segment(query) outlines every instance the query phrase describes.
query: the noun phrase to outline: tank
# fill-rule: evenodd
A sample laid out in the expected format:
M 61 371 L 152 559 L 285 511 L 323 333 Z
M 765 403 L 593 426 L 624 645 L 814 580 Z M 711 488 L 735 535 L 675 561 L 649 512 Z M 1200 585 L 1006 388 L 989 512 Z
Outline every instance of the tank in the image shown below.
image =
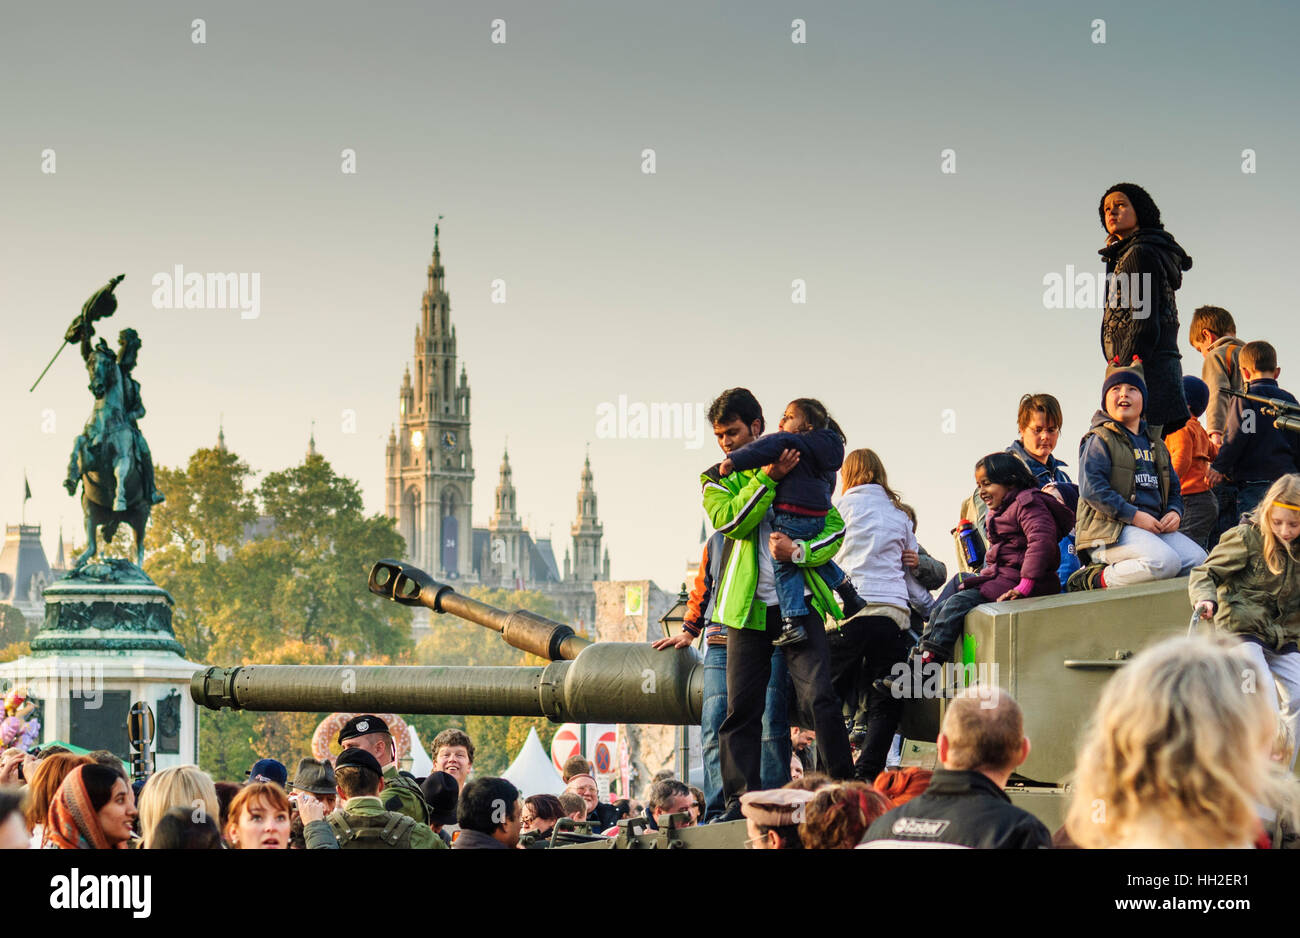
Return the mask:
M 646 643 L 593 643 L 575 634 L 569 626 L 523 610 L 507 612 L 456 593 L 452 587 L 407 564 L 386 560 L 374 564 L 369 577 L 370 591 L 402 604 L 424 606 L 439 614 L 450 614 L 498 632 L 509 645 L 552 661 L 544 666 L 505 667 L 254 665 L 229 668 L 211 667 L 192 675 L 191 696 L 199 704 L 210 709 L 299 712 L 372 710 L 397 713 L 545 717 L 555 722 L 624 723 L 684 725 L 701 723 L 703 671 L 698 657 L 688 649 L 656 650 Z

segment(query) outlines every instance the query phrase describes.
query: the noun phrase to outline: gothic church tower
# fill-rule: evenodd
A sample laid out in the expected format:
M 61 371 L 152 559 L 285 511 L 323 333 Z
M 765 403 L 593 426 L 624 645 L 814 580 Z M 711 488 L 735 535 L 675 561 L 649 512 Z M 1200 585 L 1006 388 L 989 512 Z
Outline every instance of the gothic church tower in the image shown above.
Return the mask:
M 473 577 L 471 501 L 474 475 L 470 434 L 470 391 L 463 365 L 457 377 L 456 332 L 450 321 L 450 299 L 444 284 L 445 273 L 440 257 L 438 225 L 434 225 L 435 239 L 414 340 L 414 379 L 408 365 L 399 390 L 399 424 L 390 433 L 386 454 L 386 514 L 397 521 L 398 532 L 406 539 L 408 560 L 433 575 L 453 578 Z

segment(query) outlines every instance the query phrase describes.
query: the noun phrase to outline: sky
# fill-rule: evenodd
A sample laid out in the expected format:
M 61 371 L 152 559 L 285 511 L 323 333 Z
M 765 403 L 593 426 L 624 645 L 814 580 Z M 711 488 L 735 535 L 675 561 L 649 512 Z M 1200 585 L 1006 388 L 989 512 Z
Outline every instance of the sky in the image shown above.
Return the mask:
M 1194 263 L 1178 295 L 1185 371 L 1201 370 L 1184 332 L 1193 309 L 1208 302 L 1231 310 L 1245 339 L 1269 339 L 1278 349 L 1284 388 L 1300 346 L 1288 249 L 1300 199 L 1294 95 L 1300 12 L 1270 4 L 712 2 L 708 3 L 175 3 L 10 5 L 0 36 L 0 272 L 0 518 L 20 520 L 24 471 L 32 487 L 25 518 L 40 523 L 51 560 L 60 525 L 72 537 L 81 508 L 61 487 L 71 445 L 92 405 L 76 349 L 63 353 L 34 393 L 28 391 L 88 295 L 120 272 L 119 310 L 100 334 L 134 326 L 144 341 L 137 373 L 148 416 L 140 423 L 159 465 L 181 466 L 224 425 L 227 444 L 261 474 L 300 462 L 314 421 L 318 450 L 362 487 L 368 512 L 384 511 L 384 450 L 414 335 L 437 216 L 459 353 L 471 383 L 474 523 L 486 523 L 507 437 L 519 510 L 536 537 L 552 535 L 561 560 L 588 446 L 614 579 L 648 579 L 675 590 L 700 548 L 699 472 L 719 458 L 711 438 L 637 439 L 596 418 L 619 407 L 673 402 L 693 412 L 729 386 L 750 387 L 774 424 L 790 398 L 819 397 L 846 431 L 849 447 L 876 449 L 896 490 L 919 511 L 921 544 L 951 565 L 959 502 L 972 490 L 974 461 L 1012 441 L 1022 393 L 1055 393 L 1066 414 L 1058 455 L 1073 466 L 1104 376 L 1097 309 L 1047 309 L 1044 277 L 1100 270 L 1098 200 L 1114 182 L 1143 184 Z M 183 271 L 244 273 L 260 284 L 256 317 L 235 308 L 157 308 L 153 276 Z

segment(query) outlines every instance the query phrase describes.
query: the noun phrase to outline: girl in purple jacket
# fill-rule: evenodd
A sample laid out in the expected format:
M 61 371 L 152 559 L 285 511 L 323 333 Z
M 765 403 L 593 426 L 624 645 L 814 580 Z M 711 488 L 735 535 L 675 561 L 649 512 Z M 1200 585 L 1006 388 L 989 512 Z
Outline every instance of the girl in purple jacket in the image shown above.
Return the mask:
M 958 590 L 933 610 L 927 631 L 916 651 L 924 663 L 952 661 L 954 645 L 962 633 L 966 614 L 981 603 L 1006 601 L 1061 592 L 1057 571 L 1060 563 L 1059 542 L 1074 526 L 1074 513 L 1060 501 L 1039 489 L 1033 475 L 1015 455 L 998 451 L 977 461 L 974 474 L 980 497 L 987 506 L 986 528 L 989 547 L 981 573 L 963 577 Z

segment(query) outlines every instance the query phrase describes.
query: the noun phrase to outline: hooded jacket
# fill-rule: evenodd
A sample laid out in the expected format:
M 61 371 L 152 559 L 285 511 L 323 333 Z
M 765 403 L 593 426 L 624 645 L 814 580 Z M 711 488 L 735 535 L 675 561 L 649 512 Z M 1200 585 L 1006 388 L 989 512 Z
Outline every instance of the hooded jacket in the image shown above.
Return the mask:
M 994 601 L 1008 590 L 1015 589 L 1025 597 L 1056 594 L 1061 590 L 1057 572 L 1060 562 L 1059 542 L 1074 526 L 1074 513 L 1056 499 L 1038 489 L 1020 489 L 1007 497 L 999 507 L 988 514 L 987 523 L 990 545 L 985 561 L 985 568 L 976 576 L 965 581 L 963 589 L 978 588 L 983 599 Z
M 1114 289 L 1108 289 L 1100 332 L 1102 350 L 1106 361 L 1129 362 L 1135 354 L 1142 360 L 1150 398 L 1146 403 L 1146 418 L 1153 425 L 1171 432 L 1191 417 L 1182 388 L 1181 356 L 1178 345 L 1179 323 L 1174 293 L 1181 287 L 1183 272 L 1192 269 L 1192 259 L 1164 228 L 1140 228 L 1131 234 L 1099 250 L 1109 274 L 1127 274 L 1145 302 L 1140 307 L 1132 291 L 1121 298 Z M 1142 274 L 1150 275 L 1148 292 L 1143 285 Z

